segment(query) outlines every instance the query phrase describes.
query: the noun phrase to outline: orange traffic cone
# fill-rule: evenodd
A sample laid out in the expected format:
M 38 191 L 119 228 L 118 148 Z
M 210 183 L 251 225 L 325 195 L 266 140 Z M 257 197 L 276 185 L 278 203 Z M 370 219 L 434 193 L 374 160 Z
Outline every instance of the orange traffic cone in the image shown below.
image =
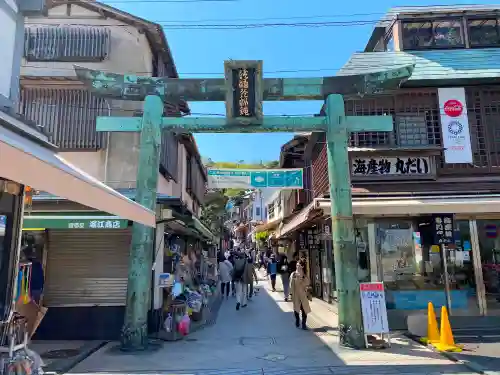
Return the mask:
M 438 327 L 437 320 L 432 302 L 428 302 L 427 327 L 427 337 L 423 337 L 420 341 L 425 344 L 430 344 L 439 343 L 440 339 L 440 335 Z
M 462 348 L 454 343 L 454 339 L 451 328 L 446 307 L 443 305 L 441 312 L 441 320 L 440 335 L 440 339 L 438 343 L 432 344 L 437 350 L 445 352 L 461 352 Z

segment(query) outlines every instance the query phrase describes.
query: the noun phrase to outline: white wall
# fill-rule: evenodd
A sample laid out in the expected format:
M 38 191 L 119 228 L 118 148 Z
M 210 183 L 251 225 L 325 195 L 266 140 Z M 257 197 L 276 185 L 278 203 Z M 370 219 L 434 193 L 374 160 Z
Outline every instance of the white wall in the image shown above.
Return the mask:
M 106 178 L 106 150 L 101 150 L 99 151 L 94 151 L 64 152 L 58 153 L 66 160 L 80 169 L 84 171 L 93 177 L 105 183 L 109 186 L 115 189 L 122 188 L 134 188 L 136 185 L 136 178 L 135 173 L 123 174 L 121 178 L 111 180 Z M 158 193 L 178 197 L 181 195 L 176 193 L 178 189 L 178 184 L 171 180 L 167 180 L 163 176 L 159 174 L 158 185 L 157 184 Z M 108 159 L 108 176 L 110 168 L 116 170 L 117 165 L 114 164 L 112 159 Z M 136 173 L 137 159 L 132 161 L 134 168 L 133 168 Z
M 1 27 L 0 38 L 0 94 L 9 100 L 11 97 L 11 92 L 13 69 L 18 17 L 18 7 L 14 0 L 0 0 L 0 23 Z
M 156 228 L 156 233 L 154 254 L 153 263 L 154 276 L 153 295 L 153 303 L 154 309 L 160 309 L 163 304 L 163 289 L 158 287 L 159 279 L 159 275 L 163 272 L 164 262 L 164 249 L 165 245 L 163 240 L 164 240 L 165 223 L 159 223 Z

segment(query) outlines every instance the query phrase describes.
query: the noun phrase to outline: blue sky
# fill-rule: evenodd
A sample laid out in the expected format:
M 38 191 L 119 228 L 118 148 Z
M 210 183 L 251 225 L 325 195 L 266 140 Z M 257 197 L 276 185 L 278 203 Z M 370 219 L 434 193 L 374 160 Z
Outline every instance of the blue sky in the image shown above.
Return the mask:
M 348 59 L 352 53 L 363 50 L 375 23 L 390 7 L 405 5 L 433 5 L 469 4 L 474 2 L 447 1 L 441 0 L 437 2 L 427 1 L 364 0 L 350 1 L 328 0 L 239 0 L 223 2 L 207 2 L 188 0 L 148 0 L 141 1 L 132 0 L 120 2 L 103 0 L 104 2 L 146 19 L 159 23 L 163 26 L 181 78 L 210 77 L 222 77 L 224 60 L 263 60 L 265 77 L 301 77 L 332 76 Z M 293 134 L 197 134 L 196 139 L 202 156 L 218 161 L 244 161 L 273 160 L 279 158 L 280 146 L 291 138 Z M 328 22 L 331 21 L 374 21 L 364 25 L 325 27 L 270 27 L 233 30 L 206 30 L 172 29 L 172 24 L 231 24 Z M 306 102 L 264 103 L 265 115 L 292 115 L 317 113 L 322 103 L 312 101 Z M 192 113 L 225 113 L 224 103 L 190 103 Z M 482 4 L 493 4 L 498 1 L 481 0 Z M 275 73 L 282 70 L 293 71 L 288 73 Z

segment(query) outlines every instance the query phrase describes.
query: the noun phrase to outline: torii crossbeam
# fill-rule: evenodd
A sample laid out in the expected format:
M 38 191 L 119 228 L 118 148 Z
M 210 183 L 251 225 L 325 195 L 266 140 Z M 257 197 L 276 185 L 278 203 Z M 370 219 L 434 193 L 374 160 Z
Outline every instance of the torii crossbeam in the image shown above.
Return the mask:
M 338 296 L 339 324 L 342 345 L 358 348 L 364 347 L 364 340 L 358 280 L 358 256 L 355 244 L 350 177 L 347 146 L 351 132 L 393 131 L 393 116 L 345 116 L 343 95 L 368 95 L 396 89 L 411 76 L 414 66 L 406 66 L 392 70 L 361 75 L 317 78 L 262 78 L 262 61 L 231 61 L 225 63 L 226 79 L 183 79 L 144 77 L 103 72 L 75 67 L 78 78 L 87 83 L 92 91 L 101 96 L 125 100 L 144 100 L 143 117 L 98 117 L 96 130 L 115 132 L 141 132 L 140 151 L 137 178 L 137 202 L 155 211 L 161 139 L 161 129 L 179 132 L 242 133 L 323 131 L 327 133 L 328 158 L 334 251 L 336 283 Z M 130 259 L 125 322 L 122 332 L 122 347 L 129 350 L 143 350 L 147 345 L 147 319 L 149 295 L 151 291 L 151 271 L 154 236 L 154 230 L 134 222 Z M 289 101 L 293 100 L 326 100 L 326 116 L 284 117 L 262 116 L 262 101 Z M 165 101 L 177 103 L 181 101 L 226 101 L 227 118 L 199 117 L 161 117 Z

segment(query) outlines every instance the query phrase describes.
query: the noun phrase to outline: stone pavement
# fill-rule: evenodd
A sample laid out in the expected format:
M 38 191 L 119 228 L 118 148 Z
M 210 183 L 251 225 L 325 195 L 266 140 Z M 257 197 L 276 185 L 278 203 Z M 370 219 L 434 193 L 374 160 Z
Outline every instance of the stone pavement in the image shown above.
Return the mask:
M 381 351 L 357 351 L 339 348 L 334 309 L 329 305 L 316 301 L 312 302 L 314 312 L 310 318 L 311 328 L 308 332 L 295 328 L 291 302 L 284 302 L 282 293 L 268 291 L 267 281 L 262 281 L 259 294 L 243 309 L 236 311 L 234 297 L 223 301 L 216 324 L 190 335 L 182 341 L 163 343 L 157 350 L 143 353 L 124 354 L 116 350 L 117 343 L 110 343 L 70 370 L 72 374 L 107 374 L 111 372 L 118 374 L 146 374 L 151 373 L 168 375 L 181 374 L 204 375 L 338 375 L 391 374 L 409 375 L 414 374 L 471 374 L 466 368 L 400 336 L 394 337 L 392 348 Z

